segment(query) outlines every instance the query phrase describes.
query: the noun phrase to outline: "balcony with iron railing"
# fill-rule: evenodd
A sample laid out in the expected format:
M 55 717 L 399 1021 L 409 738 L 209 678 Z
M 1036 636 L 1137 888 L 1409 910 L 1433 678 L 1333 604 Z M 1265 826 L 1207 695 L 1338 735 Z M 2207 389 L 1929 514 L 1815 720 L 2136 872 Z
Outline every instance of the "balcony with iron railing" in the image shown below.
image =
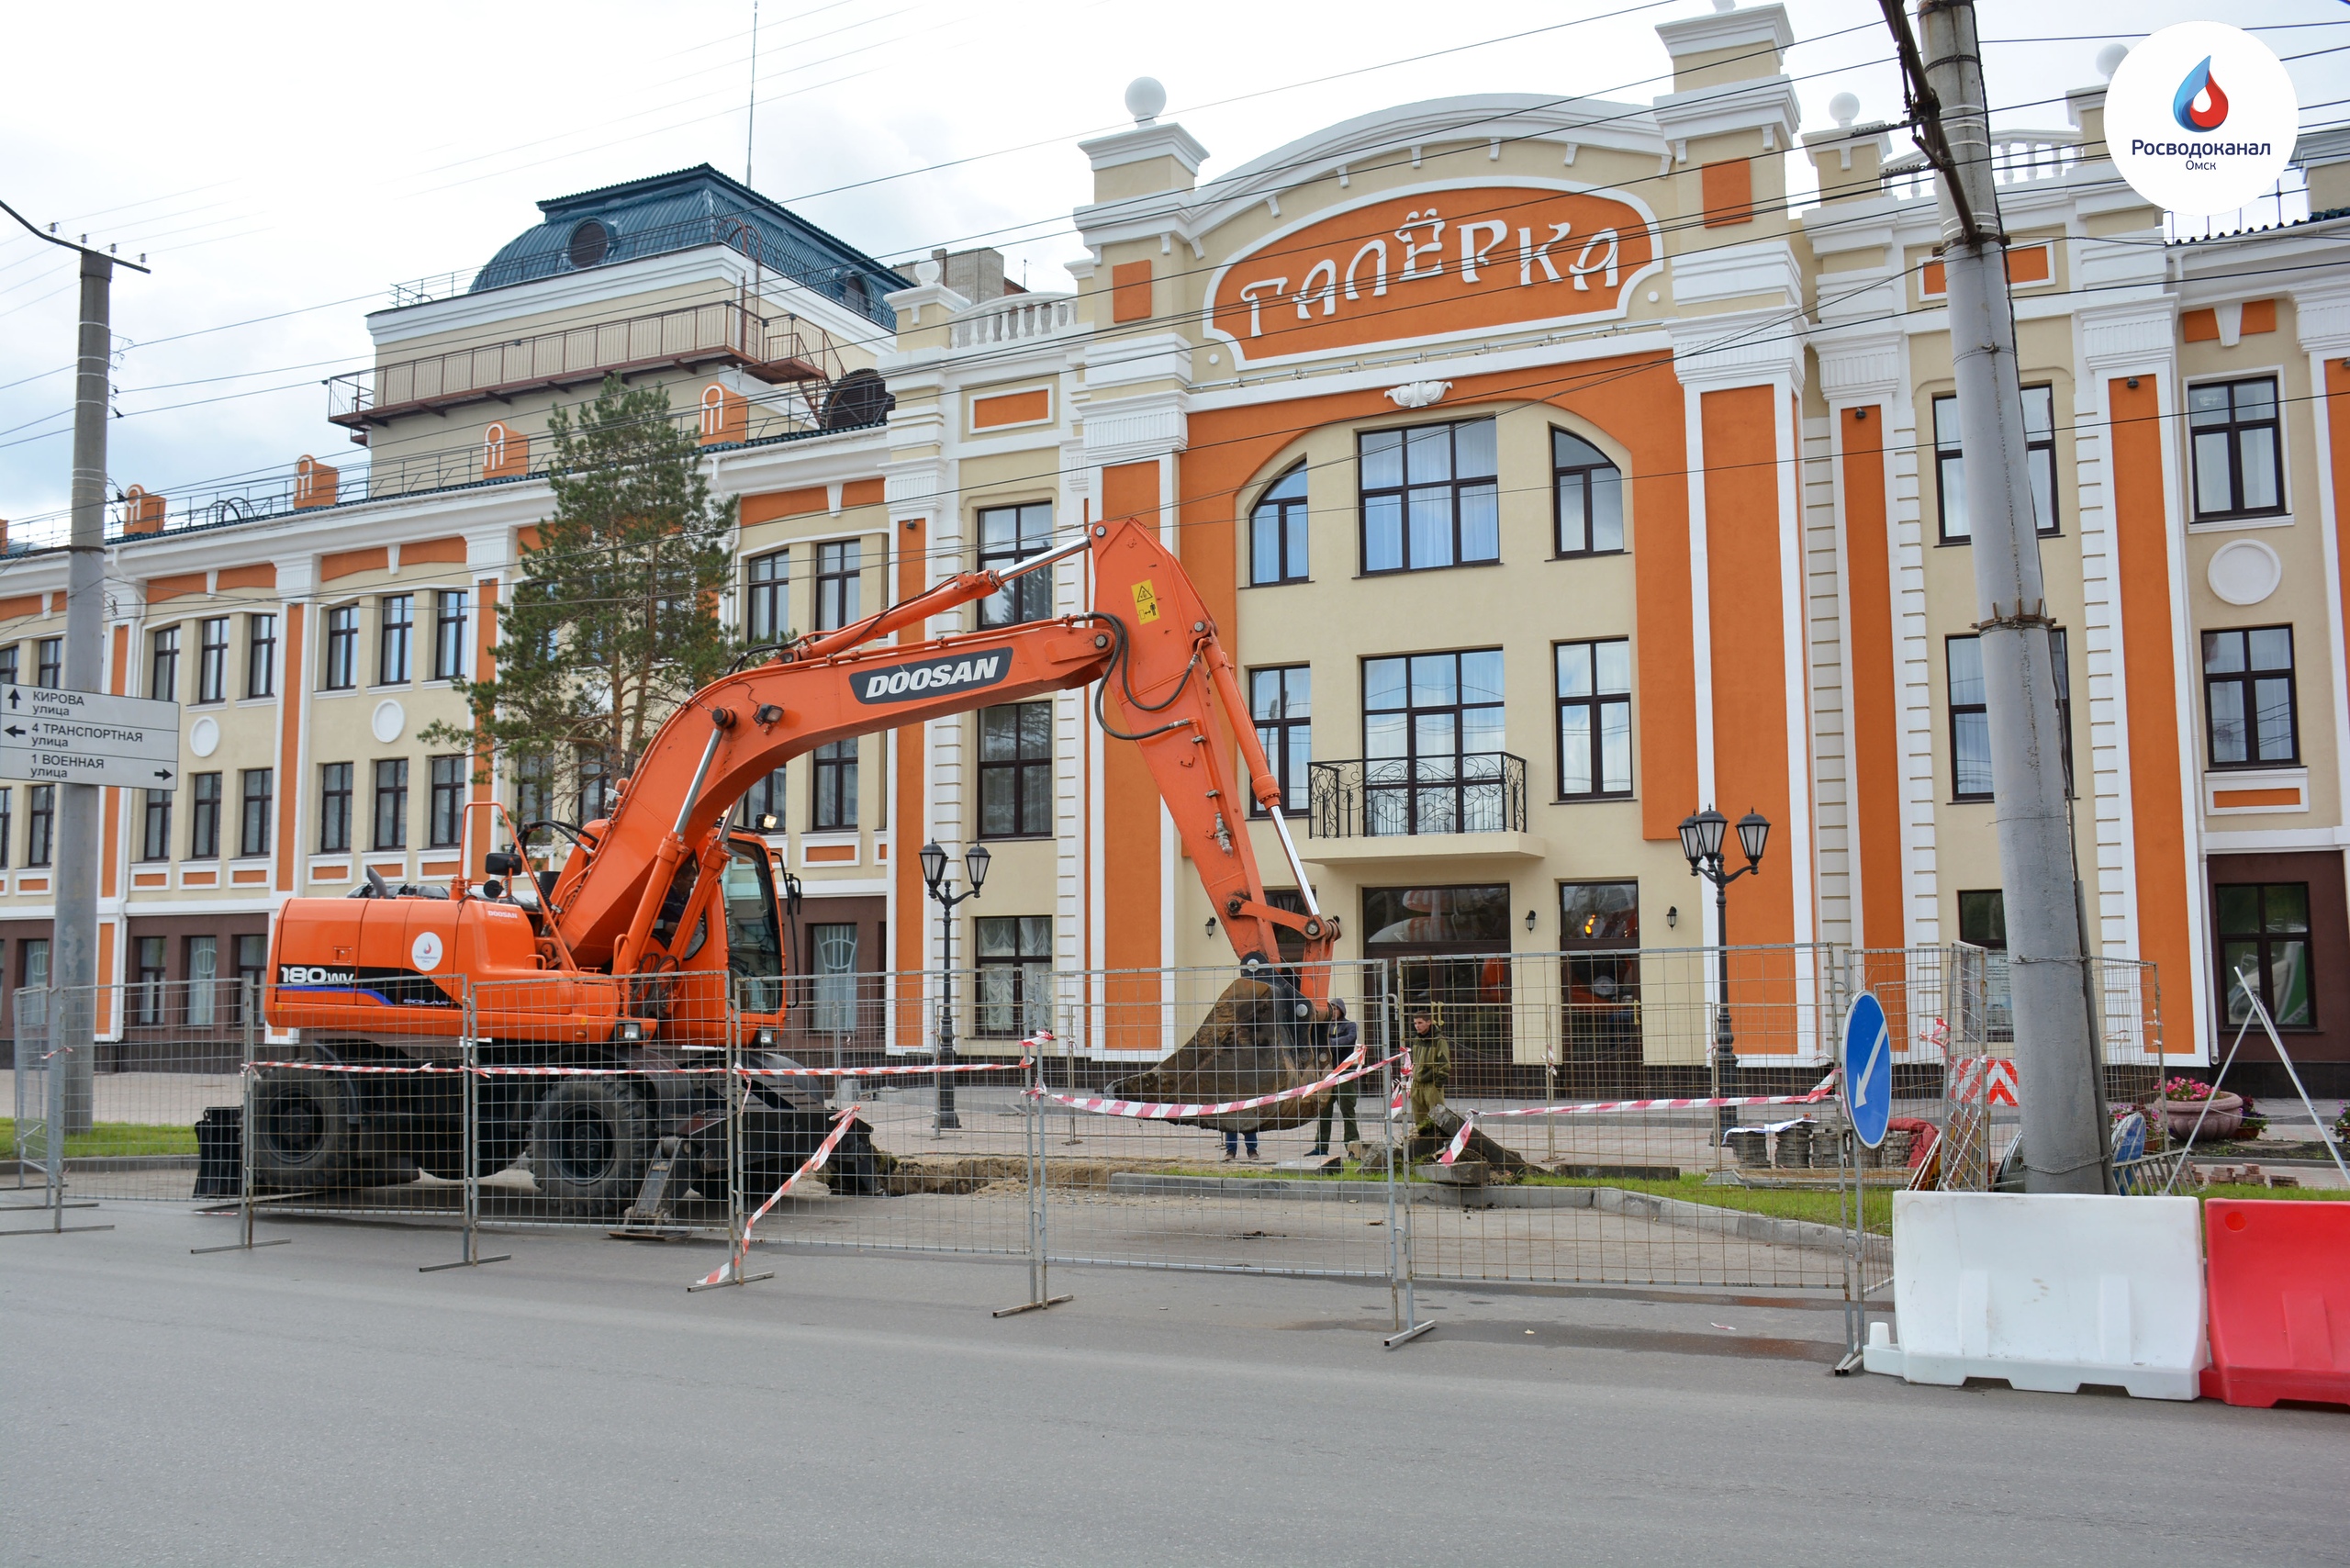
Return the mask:
M 770 385 L 837 382 L 845 371 L 840 347 L 824 330 L 797 317 L 761 317 L 740 303 L 728 301 L 647 313 L 379 364 L 327 379 L 330 421 L 348 428 L 364 445 L 365 430 L 409 415 L 592 385 L 613 374 L 630 377 L 672 368 L 685 373 L 732 366 Z
M 1308 858 L 1326 860 L 1399 857 L 1539 857 L 1544 849 L 1528 834 L 1525 759 L 1508 753 L 1490 752 L 1432 756 L 1374 758 L 1311 763 L 1309 767 Z

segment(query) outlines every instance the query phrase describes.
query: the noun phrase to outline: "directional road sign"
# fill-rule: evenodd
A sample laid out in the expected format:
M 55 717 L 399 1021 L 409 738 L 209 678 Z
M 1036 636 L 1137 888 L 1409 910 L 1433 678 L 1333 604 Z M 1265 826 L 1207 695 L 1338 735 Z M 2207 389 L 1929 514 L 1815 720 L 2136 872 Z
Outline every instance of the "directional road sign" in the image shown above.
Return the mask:
M 1847 1112 L 1854 1133 L 1867 1148 L 1880 1148 L 1886 1135 L 1892 1106 L 1892 1050 L 1886 1012 L 1873 994 L 1863 991 L 1855 997 L 1848 1012 L 1843 1036 L 1843 1083 Z
M 46 688 L 0 685 L 0 778 L 39 783 L 69 782 L 152 789 L 177 789 L 180 755 L 178 707 L 175 703 Z

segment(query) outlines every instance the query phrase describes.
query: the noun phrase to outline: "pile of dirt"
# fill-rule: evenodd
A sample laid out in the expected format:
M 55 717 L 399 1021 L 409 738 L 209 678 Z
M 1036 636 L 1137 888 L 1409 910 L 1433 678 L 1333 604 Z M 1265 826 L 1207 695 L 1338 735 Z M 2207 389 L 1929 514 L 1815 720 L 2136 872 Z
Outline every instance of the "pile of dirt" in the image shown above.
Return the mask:
M 1027 1159 L 1018 1155 L 910 1155 L 897 1158 L 886 1179 L 888 1192 L 892 1196 L 914 1193 L 955 1195 L 1013 1193 L 1024 1190 L 1027 1178 Z M 1047 1186 L 1058 1188 L 1106 1190 L 1113 1173 L 1161 1171 L 1177 1168 L 1181 1163 L 1159 1160 L 1070 1159 L 1057 1157 L 1047 1162 Z

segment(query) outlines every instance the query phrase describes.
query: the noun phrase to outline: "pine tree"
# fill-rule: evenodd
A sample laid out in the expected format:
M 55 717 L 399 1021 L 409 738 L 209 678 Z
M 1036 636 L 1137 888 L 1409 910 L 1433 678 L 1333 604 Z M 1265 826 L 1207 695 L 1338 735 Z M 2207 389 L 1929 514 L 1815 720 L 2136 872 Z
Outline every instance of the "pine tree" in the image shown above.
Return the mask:
M 497 771 L 517 780 L 520 819 L 598 815 L 605 787 L 627 774 L 663 720 L 690 694 L 725 672 L 738 646 L 719 621 L 718 608 L 731 577 L 734 499 L 712 499 L 693 436 L 674 418 L 666 392 L 659 386 L 629 387 L 610 375 L 593 400 L 576 411 L 557 407 L 549 420 L 554 510 L 521 551 L 520 577 L 501 611 L 493 669 L 453 684 L 474 714 L 472 727 L 436 722 L 421 734 L 425 743 L 473 748 L 481 778 Z

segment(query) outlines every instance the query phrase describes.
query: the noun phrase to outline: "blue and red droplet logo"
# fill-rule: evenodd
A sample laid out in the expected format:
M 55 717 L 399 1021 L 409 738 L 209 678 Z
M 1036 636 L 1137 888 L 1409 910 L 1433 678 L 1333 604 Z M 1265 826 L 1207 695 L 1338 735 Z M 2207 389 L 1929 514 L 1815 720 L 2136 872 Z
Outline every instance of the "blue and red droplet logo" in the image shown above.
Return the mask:
M 2217 129 L 2227 119 L 2229 98 L 2210 73 L 2211 58 L 2207 55 L 2182 81 L 2172 103 L 2174 117 L 2183 129 L 2207 132 Z

